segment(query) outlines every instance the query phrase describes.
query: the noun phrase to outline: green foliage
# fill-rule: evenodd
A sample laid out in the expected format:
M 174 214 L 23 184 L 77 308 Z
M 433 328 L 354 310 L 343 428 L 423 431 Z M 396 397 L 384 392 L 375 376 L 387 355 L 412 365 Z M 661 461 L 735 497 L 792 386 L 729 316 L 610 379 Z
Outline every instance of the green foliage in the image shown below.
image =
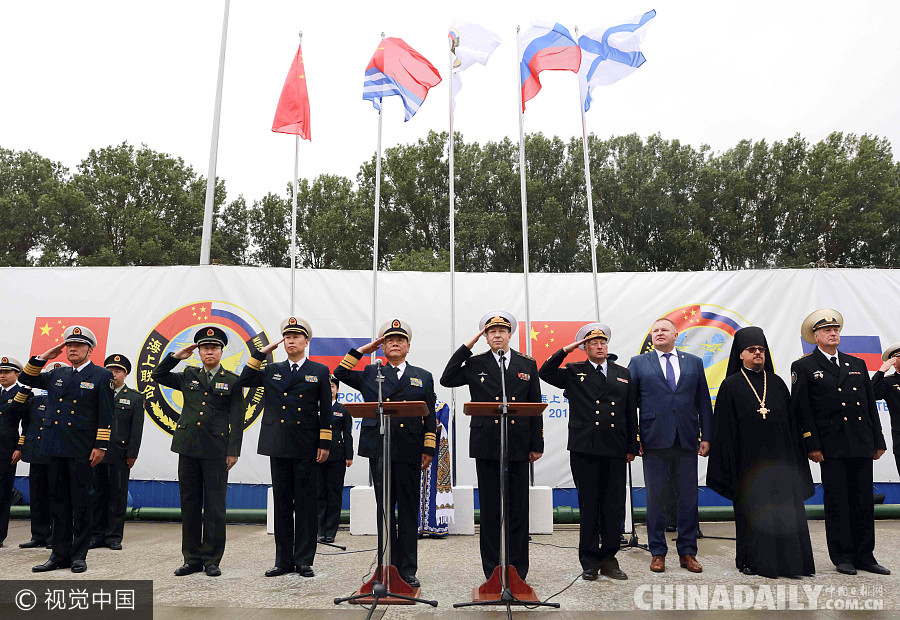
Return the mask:
M 797 135 L 781 142 L 743 140 L 720 154 L 654 135 L 643 139 L 636 135 L 588 138 L 597 262 L 600 271 L 724 270 L 799 267 L 814 265 L 900 267 L 900 170 L 887 140 L 876 136 L 834 133 L 814 145 Z M 195 264 L 199 258 L 206 182 L 179 158 L 125 143 L 90 152 L 73 173 L 34 152 L 0 150 L 0 265 L 146 265 Z M 383 152 L 378 257 L 383 270 L 449 271 L 449 158 L 447 133 L 431 132 L 415 143 L 388 148 Z M 455 270 L 511 272 L 522 271 L 522 227 L 518 145 L 506 138 L 498 142 L 470 143 L 455 135 Z M 558 272 L 587 271 L 591 265 L 582 140 L 563 140 L 538 133 L 526 136 L 530 270 Z M 376 162 L 374 157 L 362 163 L 355 179 L 327 174 L 299 181 L 297 196 L 297 265 L 302 268 L 363 269 L 371 268 Z M 211 254 L 214 263 L 289 267 L 292 187 L 282 196 L 271 192 L 251 204 L 242 196 L 226 204 L 225 182 L 217 179 Z

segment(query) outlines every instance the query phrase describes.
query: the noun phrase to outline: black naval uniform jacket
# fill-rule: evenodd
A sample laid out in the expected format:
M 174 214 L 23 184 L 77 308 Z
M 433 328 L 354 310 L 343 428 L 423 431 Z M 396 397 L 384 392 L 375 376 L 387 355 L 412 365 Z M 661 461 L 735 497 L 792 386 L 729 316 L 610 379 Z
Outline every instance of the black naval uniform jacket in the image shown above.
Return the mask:
M 331 424 L 331 394 L 329 369 L 323 364 L 306 359 L 293 377 L 290 361 L 273 363 L 260 367 L 266 356 L 257 350 L 245 367 L 241 375 L 241 386 L 246 387 L 264 387 L 264 409 L 258 445 L 258 454 L 272 457 L 307 460 L 315 460 L 319 449 L 329 449 L 332 435 Z
M 11 389 L 0 395 L 0 456 L 5 459 L 11 460 L 14 451 L 22 449 L 30 420 L 27 401 L 30 397 L 30 390 L 20 385 L 14 385 Z
M 113 403 L 112 373 L 107 369 L 90 362 L 77 373 L 70 367 L 61 367 L 46 373 L 39 372 L 46 362 L 33 356 L 20 375 L 20 381 L 24 384 L 47 391 L 47 408 L 44 419 L 44 429 L 41 434 L 41 452 L 48 457 L 89 458 L 93 449 L 107 449 L 110 440 Z
M 170 353 L 162 359 L 150 376 L 158 383 L 183 392 L 183 407 L 173 437 L 171 448 L 172 452 L 199 459 L 224 459 L 228 456 L 239 457 L 243 435 L 244 408 L 242 391 L 237 375 L 221 367 L 210 385 L 204 367 L 187 366 L 182 372 L 170 372 L 181 360 Z
M 114 392 L 114 409 L 112 423 L 111 441 L 105 457 L 102 463 L 125 465 L 128 458 L 138 458 L 142 438 L 144 415 L 144 399 L 143 394 L 127 386 L 123 386 L 117 395 Z
M 639 451 L 637 435 L 637 396 L 628 369 L 615 363 L 611 355 L 607 362 L 607 375 L 604 381 L 599 371 L 587 360 L 572 362 L 560 367 L 567 354 L 561 349 L 544 362 L 539 372 L 541 379 L 558 388 L 566 391 L 569 400 L 568 451 L 607 457 L 625 457 L 628 453 L 637 455 Z
M 45 424 L 45 415 L 47 408 L 47 393 L 36 395 L 28 397 L 29 411 L 29 421 L 25 431 L 23 444 L 20 448 L 22 453 L 22 460 L 31 464 L 47 465 L 50 461 L 49 457 L 42 453 L 40 447 L 42 431 Z
M 878 400 L 884 399 L 887 404 L 891 419 L 891 429 L 893 448 L 893 453 L 900 456 L 900 376 L 896 373 L 886 378 L 883 372 L 877 371 L 872 378 L 872 385 L 875 399 Z
M 463 344 L 451 357 L 440 380 L 441 385 L 448 387 L 459 387 L 468 384 L 471 402 L 499 402 L 501 398 L 500 367 L 490 350 L 474 356 L 469 348 Z M 523 402 L 541 403 L 540 381 L 535 360 L 510 348 L 506 363 L 507 367 L 505 380 L 508 403 Z M 530 452 L 544 453 L 543 416 L 511 418 L 508 427 L 508 457 L 510 461 L 528 461 Z M 473 458 L 499 460 L 500 434 L 499 418 L 472 415 L 470 423 L 469 455 Z
M 425 418 L 413 417 L 391 418 L 391 461 L 400 463 L 421 464 L 421 455 L 434 456 L 436 443 L 436 420 L 435 409 L 436 399 L 432 374 L 426 370 L 407 363 L 403 373 L 395 386 L 386 379 L 383 384 L 383 398 L 385 402 L 398 401 L 425 401 L 429 413 Z M 362 394 L 364 401 L 378 402 L 378 385 L 375 365 L 369 364 L 361 371 L 352 370 L 363 356 L 356 349 L 352 349 L 333 372 L 336 378 Z M 376 417 L 362 419 L 358 455 L 369 458 L 380 458 L 383 450 Z
M 354 456 L 354 452 L 352 432 L 352 417 L 341 404 L 336 401 L 332 405 L 332 419 L 331 423 L 333 434 L 328 460 L 331 461 L 341 461 L 352 460 Z
M 812 353 L 793 362 L 791 369 L 792 386 L 791 407 L 800 425 L 800 430 L 807 452 L 821 451 L 826 459 L 831 458 L 873 457 L 875 450 L 886 448 L 872 387 L 865 362 L 859 358 L 839 352 L 837 354 L 839 366 L 835 366 L 817 347 Z

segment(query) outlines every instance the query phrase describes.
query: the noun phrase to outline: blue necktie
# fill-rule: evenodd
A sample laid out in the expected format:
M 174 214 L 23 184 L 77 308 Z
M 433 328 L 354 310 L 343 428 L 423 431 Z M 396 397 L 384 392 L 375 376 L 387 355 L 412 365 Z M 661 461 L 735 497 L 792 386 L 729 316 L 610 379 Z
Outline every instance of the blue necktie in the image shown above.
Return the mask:
M 674 368 L 671 361 L 671 357 L 672 353 L 664 353 L 663 355 L 666 359 L 666 379 L 668 384 L 673 393 L 676 389 L 676 382 L 675 377 Z

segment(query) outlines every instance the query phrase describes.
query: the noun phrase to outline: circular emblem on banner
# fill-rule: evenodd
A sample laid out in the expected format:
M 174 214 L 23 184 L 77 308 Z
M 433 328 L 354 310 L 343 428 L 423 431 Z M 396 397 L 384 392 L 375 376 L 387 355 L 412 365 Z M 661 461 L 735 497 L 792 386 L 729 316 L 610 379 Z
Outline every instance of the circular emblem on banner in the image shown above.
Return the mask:
M 269 340 L 261 324 L 247 311 L 233 304 L 217 301 L 198 301 L 179 308 L 161 318 L 145 339 L 141 347 L 136 366 L 136 378 L 138 390 L 144 394 L 147 414 L 159 428 L 169 434 L 173 434 L 181 414 L 183 399 L 181 392 L 162 385 L 152 380 L 152 371 L 166 355 L 193 344 L 193 333 L 199 326 L 213 324 L 225 331 L 228 336 L 228 344 L 224 349 L 220 364 L 229 371 L 240 374 L 251 353 L 268 344 Z M 245 416 L 244 431 L 263 413 L 263 387 L 244 391 Z M 195 351 L 183 364 L 198 366 L 202 365 Z M 275 359 L 271 353 L 265 358 L 268 364 Z M 206 333 L 210 337 L 216 332 L 209 328 Z
M 709 304 L 692 304 L 677 308 L 660 317 L 671 320 L 675 324 L 678 335 L 675 345 L 676 350 L 699 356 L 703 362 L 711 399 L 714 405 L 720 384 L 724 380 L 734 334 L 738 330 L 752 324 L 732 310 Z M 643 353 L 653 350 L 651 334 L 648 329 L 639 353 Z
M 392 328 L 399 328 L 401 325 L 400 321 L 398 319 L 394 319 L 392 323 Z
M 296 318 L 292 317 L 289 320 L 289 324 L 292 325 L 296 325 L 297 323 L 297 322 Z
M 75 327 L 72 333 L 75 335 L 81 335 L 81 330 L 79 327 Z

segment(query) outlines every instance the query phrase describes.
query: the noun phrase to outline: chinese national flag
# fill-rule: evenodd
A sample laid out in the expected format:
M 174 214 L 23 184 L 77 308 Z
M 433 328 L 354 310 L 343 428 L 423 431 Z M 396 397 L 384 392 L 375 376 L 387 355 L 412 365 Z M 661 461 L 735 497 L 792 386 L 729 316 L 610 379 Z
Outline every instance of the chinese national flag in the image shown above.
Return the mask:
M 31 356 L 39 355 L 61 343 L 64 330 L 70 326 L 77 325 L 90 329 L 94 334 L 97 340 L 97 344 L 91 355 L 91 359 L 95 364 L 102 365 L 105 359 L 110 319 L 109 317 L 36 317 L 33 332 L 30 352 Z M 66 358 L 65 349 L 59 356 L 49 361 L 57 361 L 68 363 Z
M 299 47 L 284 84 L 274 117 L 272 131 L 276 132 L 299 135 L 302 139 L 311 140 L 310 109 L 301 47 Z
M 564 346 L 575 342 L 578 329 L 590 321 L 586 320 L 580 321 L 550 321 L 532 320 L 531 325 L 532 355 L 536 361 L 539 368 L 550 356 Z M 520 320 L 519 327 L 519 351 L 525 354 L 526 350 L 526 323 Z M 565 363 L 587 359 L 582 349 L 576 349 L 565 358 Z

